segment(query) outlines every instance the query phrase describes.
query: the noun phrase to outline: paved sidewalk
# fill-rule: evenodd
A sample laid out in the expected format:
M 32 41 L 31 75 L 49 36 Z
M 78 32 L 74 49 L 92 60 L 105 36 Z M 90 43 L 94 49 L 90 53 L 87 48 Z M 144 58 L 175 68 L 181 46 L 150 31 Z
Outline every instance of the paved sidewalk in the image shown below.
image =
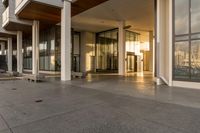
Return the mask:
M 21 80 L 9 81 L 0 81 L 0 133 L 199 133 L 200 129 L 200 90 L 187 89 L 181 88 L 170 88 L 166 86 L 160 86 L 158 87 L 153 84 L 151 77 L 141 78 L 110 76 L 96 76 L 83 80 L 80 79 L 68 82 L 52 81 L 37 84 Z

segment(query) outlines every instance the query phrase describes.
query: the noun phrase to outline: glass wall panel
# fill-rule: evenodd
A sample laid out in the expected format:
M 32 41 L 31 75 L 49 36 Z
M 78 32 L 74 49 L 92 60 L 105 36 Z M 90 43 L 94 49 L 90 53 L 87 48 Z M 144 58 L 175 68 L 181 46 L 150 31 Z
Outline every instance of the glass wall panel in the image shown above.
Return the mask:
M 39 69 L 43 71 L 60 71 L 61 69 L 61 27 L 59 26 L 53 26 L 49 28 L 41 30 L 40 32 L 39 51 Z M 24 69 L 28 69 L 31 70 L 32 68 L 32 35 L 30 34 L 23 34 L 23 50 L 24 62 L 23 60 L 24 65 Z M 74 64 L 75 71 L 80 71 L 80 42 L 81 36 L 79 32 L 75 32 L 74 30 L 72 37 L 73 44 L 74 44 L 73 49 L 74 51 L 73 52 L 74 56 L 71 58 L 74 58 L 75 61 Z
M 24 34 L 23 39 L 23 58 L 24 56 L 23 64 L 23 68 L 26 69 L 32 69 L 32 44 L 31 35 L 28 35 Z
M 81 39 L 80 41 L 81 37 L 81 33 L 79 32 L 75 32 L 75 31 L 72 33 L 73 35 L 72 43 L 73 41 L 72 46 L 72 53 L 73 57 L 72 64 L 72 71 L 79 72 L 80 70 L 80 53 L 81 45 L 80 43 Z
M 115 30 L 111 30 L 103 32 L 97 33 L 96 53 L 96 66 L 97 71 L 102 71 L 117 72 L 118 68 L 118 29 L 113 29 Z M 131 31 L 126 31 L 126 51 L 129 57 L 127 63 L 128 61 L 127 69 L 134 70 L 134 66 L 136 61 L 134 56 L 136 55 L 137 47 L 136 45 L 139 45 L 139 34 L 136 33 Z
M 198 0 L 174 0 L 175 2 L 175 11 L 174 9 L 175 20 L 174 24 L 175 28 L 175 33 L 174 38 L 175 36 L 174 49 L 174 79 L 176 80 L 185 79 L 183 80 L 193 81 L 200 80 L 200 10 L 199 5 L 200 7 L 200 1 Z M 190 3 L 192 4 L 187 4 Z
M 189 0 L 175 0 L 175 34 L 177 35 L 184 34 L 188 34 L 189 32 Z
M 52 26 L 51 28 L 43 30 L 40 31 L 39 51 L 39 69 L 45 71 L 60 71 L 60 32 L 60 27 L 58 26 Z M 28 69 L 31 70 L 32 68 L 32 35 L 30 34 L 28 35 L 24 34 L 23 39 L 23 47 L 24 51 L 23 53 L 24 59 L 23 64 L 24 62 L 24 69 Z
M 194 40 L 193 42 L 192 40 L 191 47 L 191 78 L 195 80 L 196 79 L 200 79 L 200 40 Z
M 57 71 L 61 71 L 61 28 L 60 27 L 56 27 L 55 36 L 56 40 L 55 38 L 55 70 Z
M 118 30 L 116 29 L 112 30 L 99 33 L 97 33 L 96 53 L 96 59 L 97 71 L 117 71 L 118 67 Z
M 55 41 L 56 37 L 55 35 L 56 27 L 51 27 L 51 28 L 43 30 L 40 33 L 40 42 L 39 46 L 40 54 L 40 70 L 49 71 L 55 71 Z
M 192 33 L 200 32 L 200 0 L 191 0 L 191 27 Z
M 200 39 L 200 34 L 198 32 L 197 34 L 193 34 L 191 35 L 191 39 Z
M 139 55 L 141 51 L 140 47 L 139 36 L 140 34 L 130 31 L 126 31 L 126 56 L 127 54 L 126 59 L 127 57 L 126 66 L 127 72 L 136 72 L 137 70 L 137 63 L 138 65 L 137 59 L 137 55 Z
M 174 69 L 175 78 L 188 79 L 190 74 L 189 73 L 190 70 L 189 65 L 189 43 L 187 42 L 176 42 L 175 45 L 175 69 L 174 67 L 175 71 Z

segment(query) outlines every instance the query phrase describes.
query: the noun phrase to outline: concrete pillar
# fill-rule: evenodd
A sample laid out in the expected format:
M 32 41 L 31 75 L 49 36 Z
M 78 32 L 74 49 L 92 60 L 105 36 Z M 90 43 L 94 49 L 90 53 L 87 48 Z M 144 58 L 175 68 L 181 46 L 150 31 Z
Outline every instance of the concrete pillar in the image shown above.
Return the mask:
M 61 11 L 61 79 L 62 81 L 66 81 L 71 80 L 71 1 L 69 0 L 64 0 L 63 3 L 63 7 Z
M 149 64 L 149 70 L 152 72 L 154 72 L 153 67 L 154 69 L 154 56 L 153 55 L 154 49 L 153 38 L 154 40 L 153 35 L 153 31 L 150 31 L 149 34 L 149 39 L 150 51 Z
M 173 41 L 172 43 L 173 37 L 172 38 L 173 32 L 173 30 L 172 32 L 173 26 L 172 22 L 173 16 L 172 10 L 173 8 L 173 0 L 166 0 L 168 1 L 162 0 L 157 0 L 157 18 L 156 22 L 157 26 L 157 34 L 156 47 L 155 45 L 156 51 L 156 68 L 157 84 L 160 84 L 165 83 L 170 86 L 172 85 L 172 63 L 173 53 L 172 47 Z
M 22 46 L 22 32 L 21 31 L 17 31 L 17 71 L 18 73 L 22 73 L 23 71 L 23 61 Z
M 12 72 L 12 51 L 13 53 L 12 46 L 12 38 L 8 38 L 8 42 L 7 40 L 8 46 L 7 59 L 8 72 Z
M 32 74 L 34 75 L 38 75 L 39 73 L 39 21 L 34 20 L 33 22 L 32 29 Z
M 1 42 L 1 55 L 5 55 L 5 42 Z
M 119 52 L 118 57 L 118 74 L 121 75 L 125 75 L 126 70 L 125 69 L 125 53 L 126 55 L 125 48 L 125 31 L 124 29 L 125 23 L 126 22 L 122 21 L 120 23 L 119 21 L 119 26 L 118 41 L 118 51 L 119 49 L 118 54 Z

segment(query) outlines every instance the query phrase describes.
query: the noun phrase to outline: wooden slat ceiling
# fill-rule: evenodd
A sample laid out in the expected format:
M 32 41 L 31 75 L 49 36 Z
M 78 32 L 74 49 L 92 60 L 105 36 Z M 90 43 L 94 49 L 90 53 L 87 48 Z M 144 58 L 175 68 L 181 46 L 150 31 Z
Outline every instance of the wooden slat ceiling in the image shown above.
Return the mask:
M 72 16 L 78 15 L 79 14 L 85 11 L 98 5 L 107 1 L 109 0 L 79 0 L 74 3 L 72 3 Z
M 59 23 L 61 19 L 61 9 L 59 8 L 47 5 L 35 2 L 31 2 L 18 14 L 19 18 L 33 20 L 39 20 L 42 22 L 53 24 Z M 72 16 L 78 15 L 79 14 L 102 3 L 107 1 L 109 0 L 79 0 L 73 3 L 72 4 Z

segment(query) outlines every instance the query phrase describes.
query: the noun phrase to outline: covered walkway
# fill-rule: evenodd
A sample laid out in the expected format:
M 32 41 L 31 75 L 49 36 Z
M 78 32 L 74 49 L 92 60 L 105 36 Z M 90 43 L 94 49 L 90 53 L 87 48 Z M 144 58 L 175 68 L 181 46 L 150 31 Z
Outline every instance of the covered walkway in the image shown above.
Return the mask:
M 62 82 L 58 80 L 54 80 L 37 84 L 21 80 L 11 81 L 0 81 L 0 133 L 84 133 L 162 133 L 197 133 L 200 129 L 200 104 L 199 97 L 200 90 L 187 89 L 181 88 L 170 88 L 166 86 L 155 86 L 151 77 L 147 76 L 141 77 L 140 76 L 134 77 L 132 76 L 122 77 L 115 75 L 105 75 L 90 75 L 92 76 L 86 79 L 79 79 L 66 82 Z

